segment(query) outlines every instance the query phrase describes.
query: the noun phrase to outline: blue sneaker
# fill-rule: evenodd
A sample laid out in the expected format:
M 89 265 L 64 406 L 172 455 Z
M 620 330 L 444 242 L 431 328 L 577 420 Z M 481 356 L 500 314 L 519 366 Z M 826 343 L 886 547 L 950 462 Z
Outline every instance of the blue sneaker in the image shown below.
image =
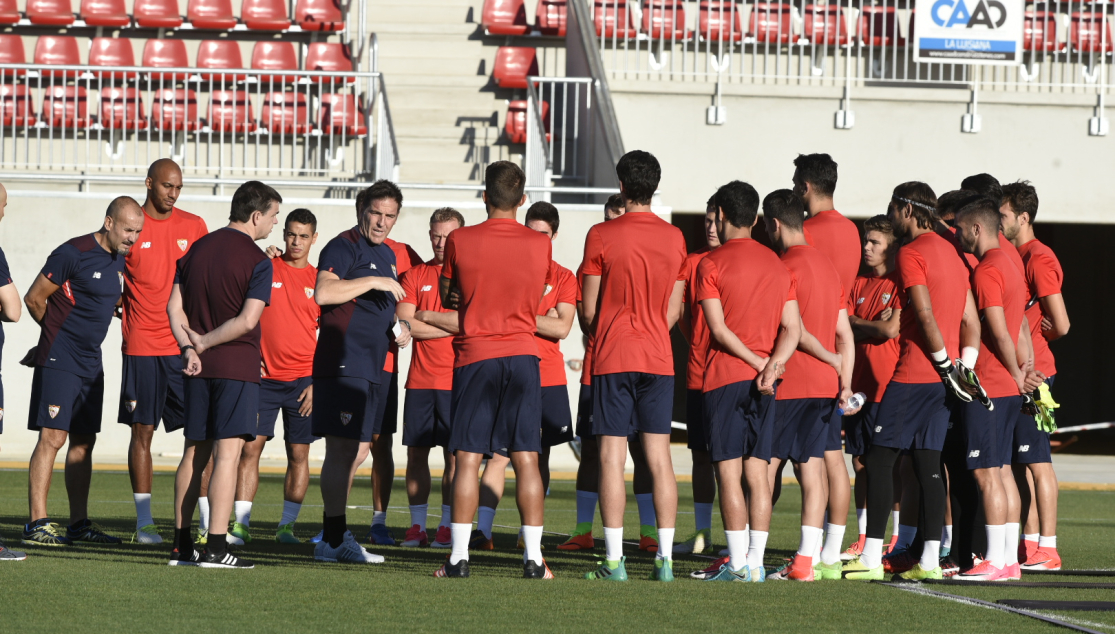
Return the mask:
M 749 574 L 749 581 L 755 583 L 761 583 L 765 582 L 766 578 L 766 570 L 764 566 L 761 566 L 757 568 L 751 568 Z
M 28 545 L 49 546 L 56 547 L 72 545 L 72 541 L 65 535 L 65 529 L 56 523 L 45 519 L 32 524 L 25 525 L 22 535 L 22 543 Z
M 310 543 L 316 544 L 321 542 L 323 539 L 323 531 L 319 531 L 319 533 L 314 536 L 314 537 L 310 539 Z
M 738 571 L 732 571 L 728 563 L 722 565 L 716 574 L 705 579 L 707 581 L 749 582 L 751 579 L 749 568 L 745 565 Z
M 392 546 L 396 545 L 396 541 L 387 527 L 381 524 L 372 525 L 369 531 L 365 537 L 365 542 L 376 545 L 388 546 Z
M 123 539 L 106 534 L 99 526 L 87 519 L 84 519 L 74 525 L 67 527 L 66 536 L 72 543 L 81 543 L 101 545 L 117 545 L 122 543 Z

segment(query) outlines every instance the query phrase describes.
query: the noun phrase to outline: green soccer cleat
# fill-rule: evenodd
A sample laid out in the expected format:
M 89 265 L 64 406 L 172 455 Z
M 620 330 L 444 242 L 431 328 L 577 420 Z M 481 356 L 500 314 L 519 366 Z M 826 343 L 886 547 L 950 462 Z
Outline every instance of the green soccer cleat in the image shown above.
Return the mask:
M 701 529 L 688 537 L 685 541 L 674 544 L 673 551 L 674 555 L 681 554 L 711 555 L 713 551 L 713 547 L 711 537 L 711 529 Z
M 872 581 L 884 579 L 884 568 L 881 563 L 877 567 L 871 568 L 866 567 L 862 562 L 862 558 L 858 558 L 843 565 L 842 572 L 845 579 L 854 580 Z
M 595 570 L 584 575 L 585 579 L 592 580 L 615 581 L 620 581 L 624 582 L 628 580 L 628 576 L 625 567 L 626 557 L 622 557 L 618 562 L 614 562 L 606 560 L 599 562 L 599 567 Z
M 649 578 L 653 581 L 672 582 L 674 578 L 672 566 L 673 562 L 672 559 L 657 557 L 654 562 L 654 567 Z
M 209 534 L 208 530 L 203 530 L 199 529 L 197 536 L 195 540 L 195 545 L 203 547 L 207 545 L 208 535 Z
M 658 549 L 658 536 L 656 527 L 652 525 L 640 525 L 640 535 L 639 550 L 656 553 Z
M 275 536 L 275 542 L 283 544 L 299 544 L 302 542 L 293 533 L 293 523 L 280 525 L 277 530 Z
M 919 562 L 914 567 L 907 571 L 894 576 L 893 581 L 911 581 L 938 580 L 943 579 L 943 569 L 939 566 L 930 570 L 924 569 Z
M 240 523 L 234 522 L 226 537 L 227 544 L 241 546 L 251 542 L 251 537 L 249 527 Z
M 161 544 L 163 541 L 155 525 L 151 524 L 138 528 L 136 532 L 132 534 L 131 543 L 142 544 Z
M 814 567 L 814 579 L 818 581 L 823 580 L 841 580 L 843 568 L 842 562 L 838 561 L 832 564 L 826 564 L 818 562 Z
M 730 564 L 726 563 L 722 565 L 717 573 L 703 580 L 706 581 L 744 582 L 751 582 L 750 570 L 746 564 L 738 571 L 731 571 Z

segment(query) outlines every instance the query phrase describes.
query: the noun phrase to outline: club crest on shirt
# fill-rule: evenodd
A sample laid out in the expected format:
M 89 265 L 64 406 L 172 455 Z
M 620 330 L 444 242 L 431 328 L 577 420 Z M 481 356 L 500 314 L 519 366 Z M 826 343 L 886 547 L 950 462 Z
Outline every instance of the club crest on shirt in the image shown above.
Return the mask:
M 118 271 L 117 274 L 121 289 L 122 293 L 124 289 L 124 275 L 122 271 Z
M 885 304 L 889 302 L 893 294 L 889 293 L 885 293 L 881 296 L 881 300 L 883 304 Z
M 545 288 L 544 295 L 545 296 L 549 294 L 552 290 L 553 286 L 549 284 L 547 284 Z
M 48 405 L 48 413 L 50 418 L 54 419 L 60 411 L 60 406 L 56 405 Z
M 129 400 L 125 402 L 125 406 L 128 412 L 134 412 L 137 404 L 137 400 Z
M 397 270 L 396 265 L 392 264 L 391 267 L 393 275 L 393 276 L 397 277 Z
M 307 299 L 312 299 L 314 295 L 314 288 L 308 287 L 304 287 L 304 291 L 306 295 Z
M 340 418 L 342 426 L 347 426 L 351 422 L 352 416 L 352 412 L 346 412 L 342 411 L 340 414 Z
M 188 240 L 186 239 L 178 239 L 177 241 L 177 245 L 180 249 L 182 252 L 186 251 L 188 244 Z

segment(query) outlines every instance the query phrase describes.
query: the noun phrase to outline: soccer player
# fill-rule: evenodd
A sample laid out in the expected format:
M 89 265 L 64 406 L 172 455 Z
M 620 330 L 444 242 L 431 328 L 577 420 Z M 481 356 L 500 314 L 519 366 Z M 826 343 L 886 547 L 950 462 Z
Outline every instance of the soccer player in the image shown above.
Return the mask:
M 794 276 L 775 254 L 752 238 L 760 197 L 751 185 L 735 180 L 717 190 L 712 205 L 716 210 L 716 228 L 721 246 L 698 263 L 696 298 L 701 304 L 711 340 L 706 365 L 702 370 L 704 407 L 709 454 L 717 470 L 721 486 L 720 504 L 728 543 L 729 559 L 708 581 L 765 581 L 763 562 L 770 521 L 771 503 L 768 473 L 775 416 L 775 384 L 797 346 L 802 323 L 795 291 Z M 745 500 L 741 477 L 746 479 L 751 495 Z
M 856 357 L 852 382 L 852 390 L 865 394 L 865 405 L 858 414 L 844 419 L 845 437 L 845 451 L 852 456 L 852 464 L 856 476 L 854 491 L 859 537 L 845 552 L 843 558 L 850 560 L 861 555 L 866 537 L 866 521 L 867 484 L 863 460 L 875 426 L 880 402 L 886 387 L 892 378 L 899 355 L 898 337 L 901 312 L 900 296 L 895 268 L 895 258 L 898 248 L 891 223 L 884 214 L 870 218 L 864 223 L 863 264 L 868 270 L 867 274 L 855 277 L 850 295 L 851 313 L 849 320 L 856 342 Z
M 1020 499 L 1010 465 L 1014 432 L 1022 404 L 1022 396 L 1036 389 L 1044 377 L 1026 369 L 1033 364 L 1028 328 L 1024 326 L 1026 290 L 1023 276 L 998 245 L 1000 219 L 998 201 L 982 197 L 961 207 L 956 216 L 957 238 L 966 252 L 974 254 L 980 261 L 971 278 L 982 322 L 981 345 L 974 368 L 993 407 L 975 400 L 961 405 L 960 420 L 966 440 L 967 464 L 979 486 L 986 520 L 987 548 L 983 562 L 956 575 L 957 580 L 991 581 L 1022 578 L 1017 558 L 1019 531 Z M 961 531 L 972 529 L 972 514 L 965 511 Z M 1017 356 L 1021 348 L 1027 356 Z
M 324 248 L 319 258 L 315 299 L 322 308 L 319 336 L 314 356 L 313 377 L 316 404 L 312 413 L 312 434 L 325 438 L 326 450 L 320 480 L 324 508 L 322 541 L 315 546 L 314 557 L 317 561 L 359 563 L 382 563 L 383 557 L 367 552 L 348 531 L 346 511 L 348 498 L 357 466 L 363 461 L 374 438 L 385 359 L 391 340 L 402 347 L 410 343 L 410 324 L 396 319 L 396 302 L 404 296 L 397 279 L 395 252 L 384 242 L 397 219 L 402 203 L 402 193 L 394 183 L 381 179 L 357 195 L 357 225 L 333 238 Z
M 1000 211 L 1003 235 L 1017 248 L 1023 260 L 1027 294 L 1026 316 L 1031 330 L 1035 368 L 1052 385 L 1056 372 L 1054 357 L 1047 343 L 1068 334 L 1070 323 L 1061 290 L 1063 271 L 1055 253 L 1035 237 L 1033 226 L 1038 210 L 1038 199 L 1035 188 L 1027 182 L 1021 181 L 1004 186 Z M 1051 461 L 1049 435 L 1039 430 L 1032 416 L 1022 415 L 1016 427 L 1012 465 L 1022 498 L 1021 517 L 1025 520 L 1023 548 L 1019 555 L 1023 570 L 1060 570 L 1061 561 L 1056 548 L 1056 530 L 1058 491 L 1057 479 Z M 1026 477 L 1027 471 L 1032 475 L 1034 496 Z M 1038 512 L 1032 512 L 1031 499 Z
M 402 546 L 409 547 L 431 545 L 436 548 L 450 548 L 452 544 L 450 529 L 454 457 L 446 448 L 449 442 L 453 360 L 452 336 L 458 332 L 457 313 L 443 308 L 438 288 L 444 261 L 446 243 L 451 233 L 465 225 L 465 218 L 457 210 L 447 207 L 436 210 L 430 218 L 429 236 L 434 257 L 430 261 L 416 266 L 403 275 L 400 282 L 405 295 L 396 305 L 397 318 L 411 323 L 414 345 L 406 386 L 403 415 L 403 443 L 407 448 L 406 484 L 411 521 Z M 426 525 L 431 482 L 429 454 L 433 447 L 443 447 L 444 467 L 441 486 L 441 518 L 432 544 L 427 537 Z
M 182 188 L 182 171 L 171 159 L 159 159 L 150 165 L 146 180 L 147 195 L 143 205 L 145 220 L 143 239 L 125 257 L 126 277 L 122 308 L 123 363 L 118 422 L 131 427 L 128 462 L 137 518 L 133 541 L 143 544 L 163 543 L 151 513 L 152 479 L 151 443 L 154 431 L 162 420 L 165 431 L 172 432 L 183 427 L 184 398 L 181 354 L 170 328 L 166 309 L 173 284 L 176 263 L 208 230 L 203 218 L 175 207 Z
M 833 198 L 837 182 L 837 165 L 828 154 L 799 155 L 794 159 L 795 171 L 793 177 L 794 193 L 801 201 L 809 215 L 804 222 L 804 231 L 807 243 L 816 248 L 828 257 L 837 271 L 840 281 L 846 292 L 850 292 L 854 280 L 859 272 L 861 260 L 859 231 L 854 223 L 835 210 Z
M 30 316 L 42 327 L 38 343 L 22 362 L 34 368 L 27 429 L 40 433 L 28 467 L 30 522 L 23 527 L 23 544 L 62 547 L 76 543 L 118 544 L 122 541 L 105 533 L 88 519 L 88 497 L 92 467 L 92 450 L 101 425 L 104 383 L 101 347 L 125 285 L 124 258 L 138 239 L 144 225 L 144 213 L 131 197 L 118 197 L 109 204 L 101 230 L 67 241 L 52 252 L 24 299 Z M 47 516 L 47 501 L 55 458 L 68 439 L 65 482 L 70 504 L 70 524 L 65 531 Z
M 516 222 L 517 209 L 525 203 L 525 175 L 516 164 L 499 160 L 486 168 L 484 198 L 489 219 L 479 225 L 458 229 L 449 236 L 439 288 L 443 304 L 458 309 L 460 334 L 454 338 L 454 362 L 449 450 L 455 453 L 457 475 L 454 479 L 451 530 L 452 548 L 448 561 L 434 573 L 435 577 L 469 577 L 468 549 L 479 496 L 478 472 L 481 460 L 500 452 L 508 454 L 517 476 L 517 498 L 525 544 L 523 578 L 553 579 L 541 553 L 545 493 L 538 465 L 541 448 L 541 384 L 538 347 L 535 341 L 537 308 L 545 292 L 552 259 L 550 241 L 543 235 Z
M 5 255 L 0 248 L 0 322 L 16 323 L 21 316 L 22 306 L 17 289 L 13 282 Z M 0 538 L 0 562 L 9 561 L 21 561 L 26 559 L 26 553 L 8 549 Z M 5 187 L 0 183 L 0 220 L 3 219 L 7 201 L 7 192 Z M 0 380 L 0 433 L 3 433 L 3 415 L 4 409 L 2 380 Z M 2 326 L 0 326 L 0 353 L 2 353 L 4 338 Z
M 285 219 L 283 235 L 285 250 L 280 256 L 271 258 L 272 272 L 271 301 L 260 317 L 262 369 L 259 400 L 259 420 L 254 439 L 245 443 L 239 463 L 233 525 L 228 534 L 230 543 L 240 545 L 251 541 L 249 529 L 252 506 L 259 482 L 259 460 L 265 444 L 272 438 L 280 411 L 283 417 L 285 448 L 288 462 L 285 479 L 283 512 L 275 537 L 275 542 L 291 544 L 301 543 L 293 533 L 293 525 L 298 515 L 309 484 L 308 456 L 310 446 L 317 438 L 311 433 L 311 418 L 313 398 L 312 367 L 320 310 L 313 298 L 318 269 L 309 264 L 310 251 L 317 238 L 317 219 L 309 209 L 294 209 Z
M 669 332 L 681 314 L 686 276 L 686 248 L 681 231 L 653 214 L 650 205 L 662 173 L 657 159 L 647 152 L 635 151 L 625 154 L 615 167 L 627 211 L 618 219 L 593 226 L 588 232 L 582 265 L 584 322 L 596 337 L 592 365 L 593 431 L 598 437 L 600 456 L 600 498 L 605 537 L 606 560 L 586 578 L 626 581 L 622 543 L 626 494 L 623 474 L 629 435 L 638 431 L 652 479 L 658 543 L 652 579 L 673 581 L 672 557 L 677 507 L 677 489 L 669 446 L 673 389 L 672 355 Z
M 763 200 L 763 214 L 767 235 L 795 280 L 795 294 L 800 311 L 802 328 L 798 349 L 804 353 L 790 358 L 777 396 L 776 427 L 772 437 L 770 472 L 772 478 L 777 477 L 787 459 L 793 462 L 802 490 L 802 521 L 799 548 L 791 563 L 772 578 L 781 580 L 812 581 L 816 578 L 839 578 L 841 544 L 844 526 L 837 523 L 846 518 L 850 485 L 845 467 L 842 484 L 833 481 L 832 488 L 843 487 L 843 508 L 830 509 L 829 527 L 823 525 L 826 504 L 825 477 L 826 453 L 831 450 L 831 439 L 834 433 L 839 439 L 840 421 L 837 407 L 853 415 L 856 411 L 848 405 L 854 360 L 854 342 L 847 317 L 847 297 L 831 259 L 805 241 L 801 201 L 789 190 L 775 190 Z M 827 532 L 824 549 L 820 543 Z
M 920 492 L 924 544 L 918 564 L 900 575 L 911 580 L 940 577 L 940 540 L 928 538 L 942 534 L 945 508 L 945 492 L 941 472 L 941 453 L 950 415 L 945 393 L 970 395 L 960 384 L 958 373 L 951 360 L 958 357 L 961 346 L 978 347 L 979 323 L 964 264 L 956 258 L 953 246 L 934 231 L 938 223 L 936 197 L 928 184 L 909 181 L 894 188 L 887 212 L 897 239 L 906 241 L 896 257 L 896 268 L 905 307 L 900 316 L 899 358 L 892 378 L 877 409 L 875 428 L 864 460 L 867 474 L 867 531 L 862 555 L 844 566 L 845 579 L 882 580 L 884 573 L 882 558 L 883 537 L 893 496 L 892 470 L 902 448 L 910 448 Z

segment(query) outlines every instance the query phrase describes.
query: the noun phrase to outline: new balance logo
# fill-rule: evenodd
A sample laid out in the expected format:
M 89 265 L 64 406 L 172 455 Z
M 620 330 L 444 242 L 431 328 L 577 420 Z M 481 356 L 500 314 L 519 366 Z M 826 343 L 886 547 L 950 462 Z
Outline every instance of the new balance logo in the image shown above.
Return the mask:
M 426 292 L 432 290 L 432 285 L 424 285 L 420 290 L 420 292 Z
M 1021 453 L 1028 452 L 1030 447 L 1029 445 L 1020 445 L 1017 452 Z
M 151 242 L 143 242 L 140 248 L 142 249 L 146 249 L 151 248 L 152 244 Z
M 94 280 L 95 279 L 101 279 L 101 272 L 94 272 L 92 276 Z
M 875 428 L 875 432 L 877 433 L 882 431 L 882 426 L 876 426 Z
M 970 458 L 974 458 L 979 457 L 980 453 L 980 450 L 973 450 L 969 452 L 968 457 Z
M 377 270 L 375 263 L 371 263 L 370 266 L 371 269 L 373 270 Z
M 863 303 L 864 303 L 866 298 L 865 298 L 862 297 L 857 299 L 856 304 L 859 305 Z
M 272 287 L 275 288 L 282 288 L 282 283 L 280 282 L 273 282 Z

